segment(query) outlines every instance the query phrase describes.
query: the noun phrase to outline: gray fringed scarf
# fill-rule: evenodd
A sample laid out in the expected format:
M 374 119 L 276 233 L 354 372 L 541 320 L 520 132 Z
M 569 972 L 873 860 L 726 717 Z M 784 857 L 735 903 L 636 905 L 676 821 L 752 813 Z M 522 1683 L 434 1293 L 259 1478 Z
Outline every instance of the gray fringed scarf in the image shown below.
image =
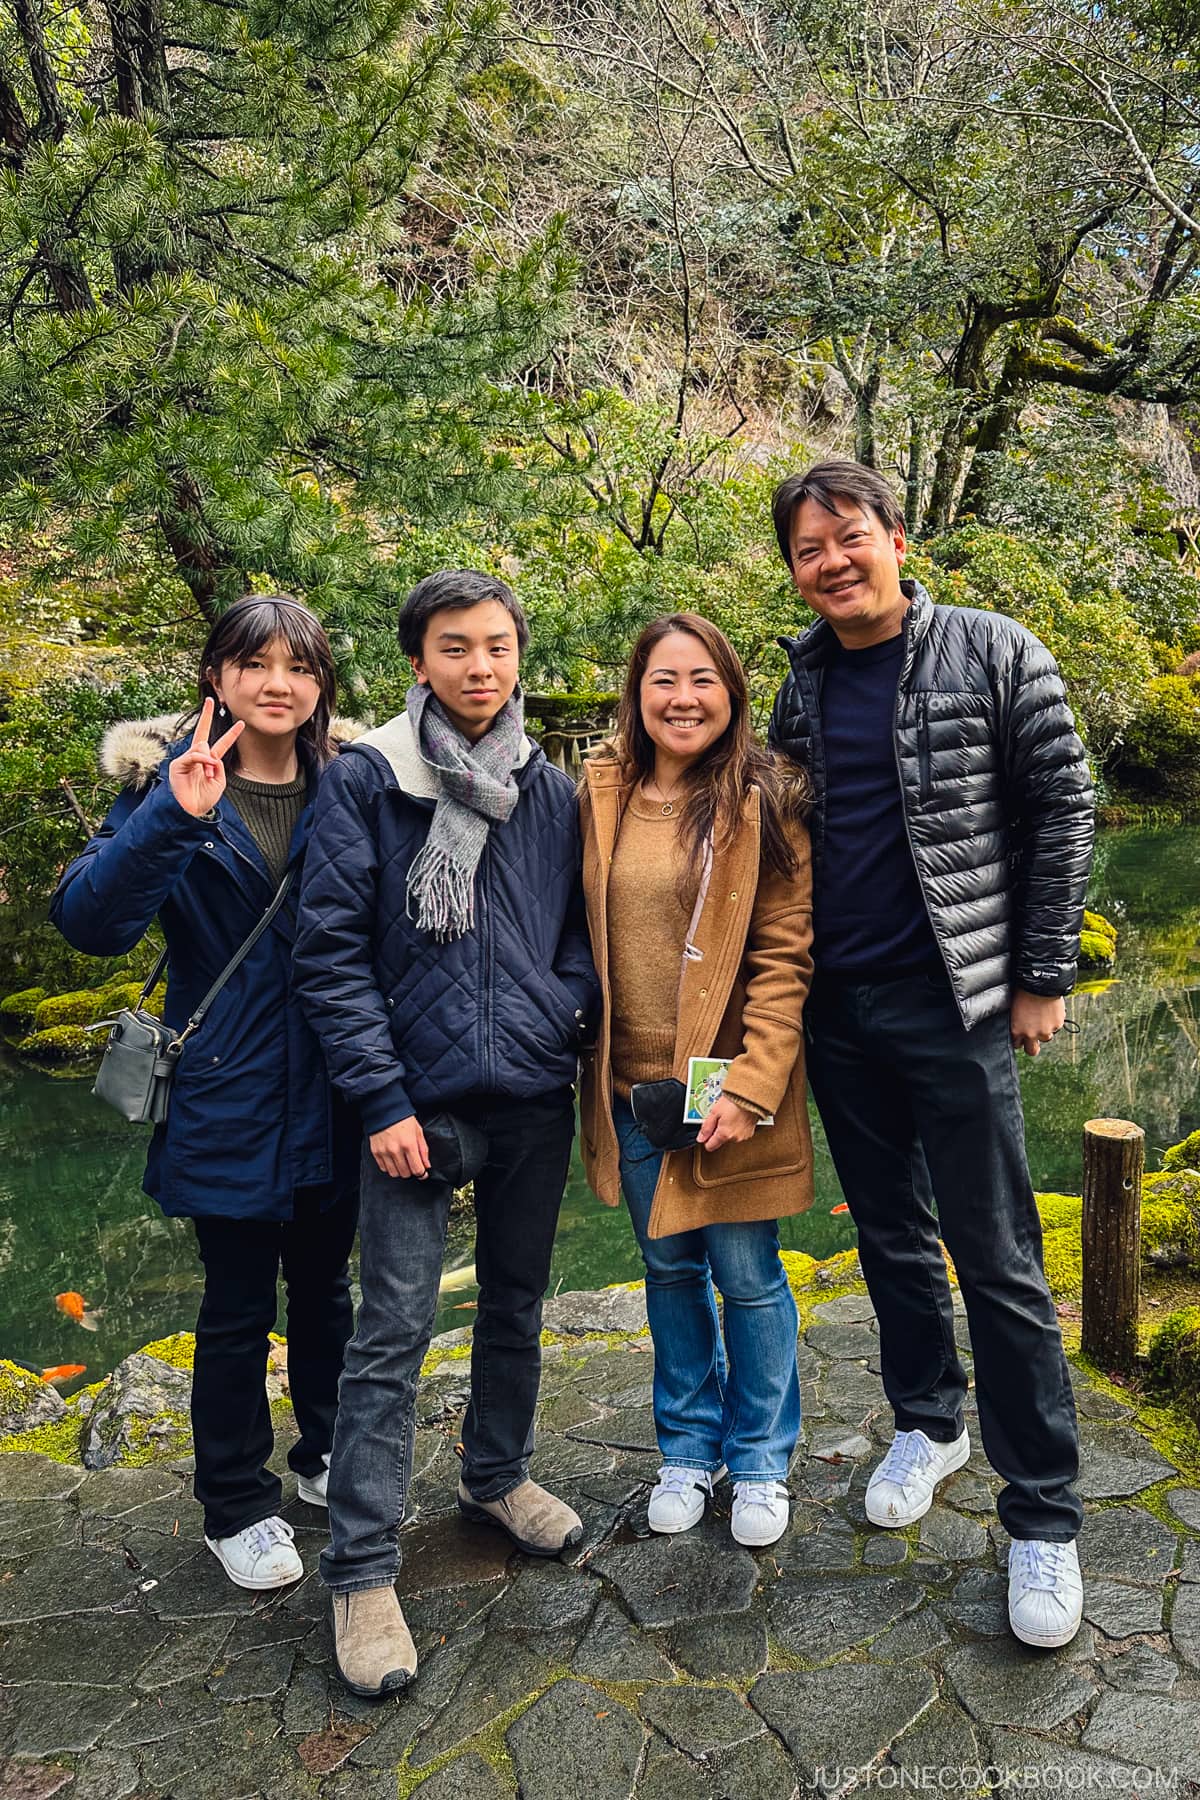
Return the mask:
M 520 797 L 514 774 L 524 744 L 523 699 L 519 685 L 485 734 L 473 744 L 462 736 L 428 686 L 416 684 L 407 691 L 406 706 L 419 756 L 438 778 L 439 796 L 426 842 L 408 870 L 406 910 L 412 918 L 415 901 L 417 927 L 443 942 L 465 935 L 475 924 L 475 874 L 492 823 L 509 819 Z

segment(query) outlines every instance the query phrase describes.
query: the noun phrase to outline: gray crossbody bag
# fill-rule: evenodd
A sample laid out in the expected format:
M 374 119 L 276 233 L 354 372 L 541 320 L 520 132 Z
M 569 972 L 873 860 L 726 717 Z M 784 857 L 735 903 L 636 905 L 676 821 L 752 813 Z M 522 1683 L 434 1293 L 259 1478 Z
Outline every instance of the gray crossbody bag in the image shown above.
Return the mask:
M 92 1092 L 131 1122 L 161 1124 L 167 1115 L 172 1083 L 185 1044 L 201 1026 L 214 1001 L 274 919 L 292 883 L 296 871 L 289 868 L 262 918 L 231 958 L 190 1017 L 182 1032 L 177 1033 L 144 1008 L 166 965 L 168 952 L 164 949 L 144 985 L 135 1008 L 124 1008 L 111 1019 L 102 1020 L 87 1029 L 109 1028 L 109 1036 Z

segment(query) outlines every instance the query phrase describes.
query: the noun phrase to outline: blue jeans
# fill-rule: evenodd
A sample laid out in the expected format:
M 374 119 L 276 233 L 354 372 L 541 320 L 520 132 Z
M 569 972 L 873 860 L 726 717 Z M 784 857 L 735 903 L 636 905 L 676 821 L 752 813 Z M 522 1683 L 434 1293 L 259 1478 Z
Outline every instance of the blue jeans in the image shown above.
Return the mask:
M 346 1350 L 328 1485 L 330 1545 L 321 1556 L 321 1578 L 334 1591 L 356 1591 L 393 1584 L 401 1561 L 398 1540 L 412 1468 L 417 1383 L 435 1319 L 452 1189 L 432 1174 L 422 1181 L 383 1175 L 364 1144 L 360 1212 L 360 1272 L 362 1298 L 355 1335 Z M 463 1423 L 463 1482 L 478 1501 L 499 1499 L 526 1479 L 539 1386 L 541 1312 L 574 1131 L 573 1095 L 563 1093 L 519 1103 L 496 1097 L 456 1102 L 453 1111 L 471 1122 L 489 1141 L 488 1159 L 474 1180 L 478 1291 L 471 1355 L 471 1400 Z
M 663 1157 L 646 1142 L 627 1102 L 614 1095 L 613 1108 L 621 1155 L 621 1184 L 645 1265 L 647 1310 L 655 1354 L 654 1411 L 659 1449 L 665 1463 L 714 1473 L 724 1462 L 733 1481 L 785 1480 L 800 1430 L 801 1412 L 797 1359 L 797 1312 L 781 1261 L 776 1221 L 719 1223 L 654 1239 L 648 1236 L 649 1213 Z M 714 1293 L 714 1283 L 724 1302 L 724 1341 Z

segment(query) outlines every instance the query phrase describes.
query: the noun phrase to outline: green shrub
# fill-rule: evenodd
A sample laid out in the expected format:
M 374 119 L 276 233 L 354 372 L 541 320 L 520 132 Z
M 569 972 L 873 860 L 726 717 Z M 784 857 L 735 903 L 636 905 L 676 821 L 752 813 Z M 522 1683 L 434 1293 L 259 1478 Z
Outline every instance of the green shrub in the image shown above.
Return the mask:
M 1149 1383 L 1159 1393 L 1172 1398 L 1196 1423 L 1200 1425 L 1200 1305 L 1181 1309 L 1169 1315 L 1151 1338 L 1148 1356 Z
M 1182 1141 L 1166 1150 L 1162 1158 L 1162 1168 L 1164 1172 L 1173 1172 L 1186 1169 L 1200 1170 L 1200 1128 Z
M 1164 675 L 1149 681 L 1140 707 L 1127 732 L 1118 763 L 1119 776 L 1146 793 L 1178 799 L 1188 804 L 1200 804 L 1200 676 Z
M 40 1033 L 59 1026 L 88 1025 L 105 1009 L 102 993 L 96 990 L 81 990 L 46 998 L 37 1008 L 33 1022 L 35 1032 Z
M 79 1024 L 61 1024 L 28 1036 L 18 1043 L 17 1050 L 20 1055 L 34 1062 L 45 1063 L 59 1063 L 73 1061 L 85 1061 L 99 1057 L 103 1048 L 103 1033 L 90 1034 Z
M 46 997 L 46 989 L 35 986 L 12 993 L 0 1000 L 0 1028 L 9 1034 L 26 1035 L 32 1026 L 38 1007 Z

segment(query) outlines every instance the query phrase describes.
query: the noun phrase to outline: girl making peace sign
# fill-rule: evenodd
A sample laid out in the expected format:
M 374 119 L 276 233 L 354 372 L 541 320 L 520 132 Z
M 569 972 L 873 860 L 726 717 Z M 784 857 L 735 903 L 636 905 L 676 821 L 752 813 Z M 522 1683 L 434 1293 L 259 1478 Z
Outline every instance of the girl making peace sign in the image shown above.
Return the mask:
M 166 1120 L 151 1138 L 144 1187 L 168 1215 L 192 1217 L 205 1274 L 192 1393 L 196 1496 L 204 1506 L 206 1540 L 235 1584 L 255 1590 L 283 1586 L 303 1573 L 289 1525 L 279 1517 L 281 1482 L 266 1466 L 274 1442 L 263 1376 L 281 1266 L 286 1285 L 290 1386 L 301 1437 L 288 1456 L 303 1499 L 322 1506 L 344 1345 L 353 1326 L 347 1269 L 357 1215 L 357 1127 L 332 1093 L 317 1045 L 289 992 L 296 880 L 283 904 L 181 1054 Z M 168 719 L 116 725 L 104 739 L 102 766 L 126 785 L 97 834 L 64 874 L 52 904 L 52 919 L 76 949 L 106 957 L 130 951 L 157 915 L 170 953 L 164 1021 L 178 1030 L 264 914 L 285 874 L 303 860 L 319 773 L 337 750 L 329 731 L 337 684 L 328 640 L 316 616 L 292 597 L 253 595 L 228 608 L 214 627 L 199 662 L 200 708 L 190 738 Z

